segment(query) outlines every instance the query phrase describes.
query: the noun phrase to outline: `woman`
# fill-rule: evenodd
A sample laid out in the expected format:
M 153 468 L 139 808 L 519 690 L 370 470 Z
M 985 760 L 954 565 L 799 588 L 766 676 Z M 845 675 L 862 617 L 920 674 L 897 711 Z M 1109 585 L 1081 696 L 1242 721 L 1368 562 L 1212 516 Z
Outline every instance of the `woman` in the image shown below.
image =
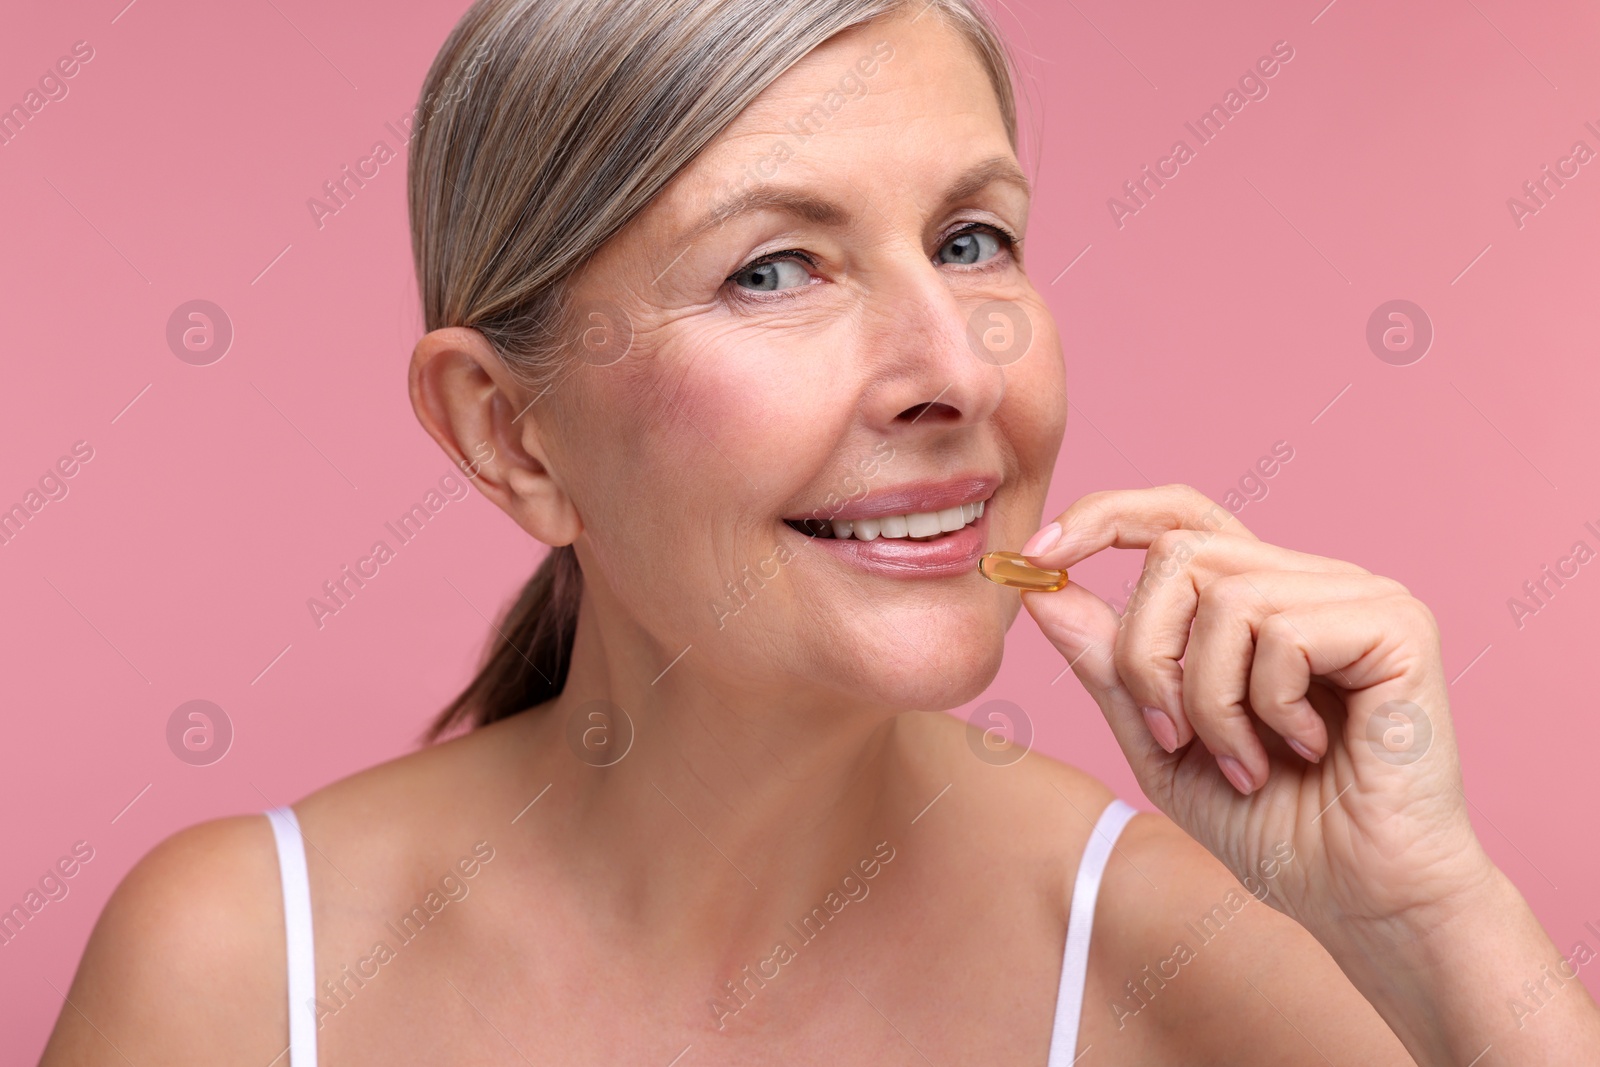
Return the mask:
M 1561 960 L 1520 896 L 1477 843 L 1466 815 L 1433 617 L 1397 583 L 1347 563 L 1264 544 L 1228 513 L 1185 486 L 1089 494 L 1036 533 L 1067 413 L 1059 337 L 1022 264 L 1029 189 L 1016 160 L 1016 116 L 1003 49 L 969 0 L 498 0 L 470 9 L 433 63 L 410 159 L 413 239 L 427 324 L 409 372 L 418 419 L 483 492 L 552 552 L 494 634 L 485 668 L 435 725 L 453 738 L 327 787 L 285 811 L 218 820 L 179 833 L 152 851 L 122 883 L 97 925 L 44 1063 L 924 1063 L 1578 1063 L 1600 1046 L 1600 1011 L 1576 981 L 1521 1019 L 1504 1005 Z M 1046 757 L 996 759 L 986 737 L 945 713 L 985 691 L 1022 604 L 1096 699 L 1158 814 L 1133 817 L 1101 782 Z M 1139 592 L 1122 615 L 1079 585 L 1020 595 L 974 574 L 980 553 L 1021 546 L 1041 567 L 1070 567 L 1108 546 L 1146 550 Z

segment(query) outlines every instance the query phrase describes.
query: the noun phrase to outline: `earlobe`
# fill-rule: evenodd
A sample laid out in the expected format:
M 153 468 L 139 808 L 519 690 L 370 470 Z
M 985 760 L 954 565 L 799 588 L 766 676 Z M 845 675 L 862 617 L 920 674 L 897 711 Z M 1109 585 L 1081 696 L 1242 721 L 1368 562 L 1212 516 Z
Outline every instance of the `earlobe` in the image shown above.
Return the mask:
M 417 342 L 409 372 L 409 391 L 418 420 L 456 465 L 467 472 L 479 490 L 539 541 L 554 546 L 570 544 L 583 529 L 570 500 L 551 474 L 533 415 L 520 387 L 485 337 L 471 328 L 453 327 L 432 331 Z
M 571 499 L 551 469 L 536 434 L 529 434 L 534 442 L 534 452 L 525 451 L 519 442 L 503 457 L 505 462 L 498 465 L 496 471 L 504 483 L 500 490 L 508 499 L 501 505 L 520 525 L 541 542 L 554 547 L 570 544 L 583 532 L 583 523 Z M 504 429 L 506 436 L 514 441 L 519 437 L 516 426 L 506 425 Z

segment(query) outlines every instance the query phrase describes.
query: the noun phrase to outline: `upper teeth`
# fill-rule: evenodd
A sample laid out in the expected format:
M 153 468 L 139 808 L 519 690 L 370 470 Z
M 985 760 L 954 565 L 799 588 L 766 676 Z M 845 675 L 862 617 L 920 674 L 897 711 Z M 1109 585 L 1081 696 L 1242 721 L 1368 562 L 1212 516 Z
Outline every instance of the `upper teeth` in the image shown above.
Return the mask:
M 829 524 L 834 538 L 841 539 L 851 538 L 870 541 L 878 537 L 915 539 L 933 537 L 946 532 L 953 532 L 974 521 L 983 514 L 984 500 L 931 512 L 922 512 L 848 520 L 831 520 Z

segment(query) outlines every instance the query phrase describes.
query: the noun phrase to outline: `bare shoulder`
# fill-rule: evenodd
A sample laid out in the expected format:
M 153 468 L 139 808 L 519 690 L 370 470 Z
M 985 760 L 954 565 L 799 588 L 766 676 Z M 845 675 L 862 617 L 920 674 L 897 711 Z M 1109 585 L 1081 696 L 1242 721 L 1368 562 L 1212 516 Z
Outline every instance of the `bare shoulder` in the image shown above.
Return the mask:
M 918 750 L 926 753 L 929 767 L 950 786 L 947 799 L 967 814 L 963 824 L 984 836 L 986 850 L 1005 849 L 1007 862 L 1026 864 L 1011 870 L 1036 870 L 1041 876 L 1040 886 L 1056 904 L 1064 923 L 1072 876 L 1096 822 L 1117 794 L 1093 775 L 1037 751 L 1005 744 L 996 736 L 945 712 L 903 714 L 907 727 L 917 733 Z
M 253 815 L 217 819 L 182 830 L 159 843 L 122 879 L 97 922 L 43 1058 L 42 1067 L 60 1064 L 268 1062 L 283 1048 L 277 1036 L 287 1032 L 286 979 L 282 966 L 284 934 L 275 844 L 266 818 Z
M 1116 1062 L 1323 1064 L 1325 1054 L 1374 1065 L 1410 1065 L 1414 1062 L 1374 1008 L 1355 990 L 1331 956 L 1305 929 L 1269 904 L 1277 878 L 1298 859 L 1290 842 L 1280 842 L 1243 883 L 1214 856 L 1163 813 L 1141 811 L 1127 823 L 1111 849 L 1097 898 L 1082 1015 L 1081 1041 L 1097 1045 Z M 927 733 L 923 744 L 955 789 L 966 788 L 974 823 L 1005 828 L 1008 846 L 1036 867 L 1041 888 L 1067 905 L 1077 867 L 1095 822 L 1117 794 L 1094 776 L 1035 751 L 1010 750 L 958 718 L 942 713 L 912 726 Z
M 288 1004 L 283 903 L 275 837 L 267 817 L 255 814 L 211 820 L 174 833 L 152 849 L 126 875 L 100 914 L 41 1065 L 72 1064 L 272 1062 L 287 1045 Z M 409 890 L 408 872 L 434 864 L 429 849 L 440 836 L 454 846 L 449 814 L 474 808 L 457 802 L 504 779 L 494 768 L 508 759 L 505 733 L 523 726 L 509 720 L 451 741 L 403 755 L 325 786 L 293 805 L 305 839 L 318 952 L 345 950 L 351 912 L 389 908 Z M 370 889 L 351 891 L 352 877 Z
M 332 783 L 296 802 L 295 808 L 312 854 L 308 857 L 314 900 L 321 880 L 332 876 L 328 888 L 359 886 L 368 897 L 382 886 L 408 882 L 408 871 L 427 871 L 437 864 L 436 852 L 458 849 L 461 841 L 482 833 L 485 812 L 502 813 L 507 821 L 533 797 L 522 795 L 529 782 L 540 778 L 540 762 L 553 760 L 547 746 L 530 741 L 528 735 L 542 720 L 535 708 L 389 760 Z
M 1086 1039 L 1096 1034 L 1109 1046 L 1128 1041 L 1151 1042 L 1190 1063 L 1321 1063 L 1336 1050 L 1350 1061 L 1380 1065 L 1410 1065 L 1414 1062 L 1374 1008 L 1355 990 L 1328 952 L 1299 924 L 1270 905 L 1276 879 L 1298 859 L 1290 842 L 1278 842 L 1242 882 L 1204 847 L 1162 813 L 1140 813 L 1128 824 L 1107 864 L 1097 909 L 1090 976 L 1083 1011 Z

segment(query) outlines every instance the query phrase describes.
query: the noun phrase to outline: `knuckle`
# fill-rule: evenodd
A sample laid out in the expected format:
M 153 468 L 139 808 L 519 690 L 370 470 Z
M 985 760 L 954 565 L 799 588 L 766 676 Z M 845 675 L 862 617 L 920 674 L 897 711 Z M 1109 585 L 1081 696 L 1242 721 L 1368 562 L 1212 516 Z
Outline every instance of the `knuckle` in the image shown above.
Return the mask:
M 1185 504 L 1187 509 L 1198 515 L 1206 511 L 1217 510 L 1222 510 L 1221 505 L 1201 491 L 1186 483 L 1171 483 L 1161 488 L 1166 491 L 1180 498 Z
M 1081 496 L 1053 518 L 1064 527 L 1085 530 L 1097 529 L 1106 526 L 1115 509 L 1115 497 L 1122 490 L 1098 490 Z
M 1186 673 L 1183 688 L 1184 710 L 1191 724 L 1203 740 L 1215 741 L 1220 739 L 1223 724 L 1229 719 L 1231 710 L 1237 705 L 1232 704 L 1227 694 L 1213 686 L 1198 684 Z
M 1196 615 L 1203 614 L 1210 616 L 1232 616 L 1260 599 L 1253 585 L 1245 575 L 1236 574 L 1219 577 L 1207 583 L 1200 589 Z
M 1405 598 L 1414 599 L 1409 588 L 1397 580 L 1389 577 L 1375 575 L 1387 595 Z
M 1397 597 L 1414 630 L 1429 639 L 1436 641 L 1439 635 L 1437 619 L 1431 610 L 1424 602 L 1407 592 Z
M 1147 559 L 1157 564 L 1178 563 L 1185 562 L 1193 553 L 1194 549 L 1190 535 L 1186 530 L 1172 529 L 1161 532 L 1153 539 L 1147 553 Z
M 1138 632 L 1131 630 L 1121 636 L 1116 644 L 1112 657 L 1117 674 L 1126 682 L 1131 679 L 1136 681 L 1145 664 L 1149 663 L 1150 657 Z
M 1293 644 L 1298 632 L 1288 616 L 1282 613 L 1273 613 L 1265 618 L 1258 627 L 1257 644 L 1274 643 Z
M 1110 489 L 1090 491 L 1079 497 L 1066 511 L 1078 519 L 1097 518 L 1121 496 L 1128 490 Z
M 1126 687 L 1131 691 L 1144 697 L 1152 697 L 1160 686 L 1164 671 L 1163 662 L 1148 641 L 1120 641 L 1114 655 L 1116 672 Z

